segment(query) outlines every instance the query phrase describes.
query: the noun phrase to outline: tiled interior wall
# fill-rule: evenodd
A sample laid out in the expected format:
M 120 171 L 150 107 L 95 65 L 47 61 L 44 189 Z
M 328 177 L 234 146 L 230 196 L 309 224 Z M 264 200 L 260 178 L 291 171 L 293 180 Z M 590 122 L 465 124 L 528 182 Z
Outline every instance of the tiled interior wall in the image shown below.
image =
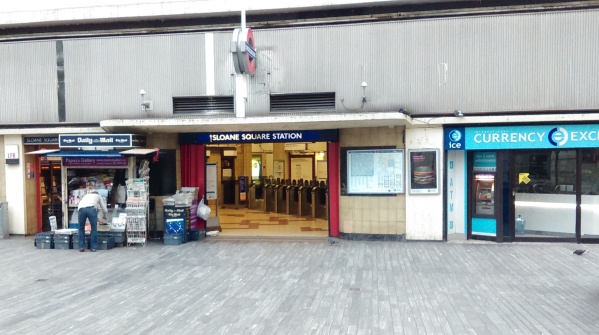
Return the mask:
M 393 196 L 340 196 L 340 229 L 341 233 L 358 234 L 406 234 L 406 225 L 405 194 L 400 194 Z M 403 140 L 405 127 L 379 127 L 375 128 L 340 129 L 340 147 L 358 147 L 391 146 L 400 149 L 406 148 Z

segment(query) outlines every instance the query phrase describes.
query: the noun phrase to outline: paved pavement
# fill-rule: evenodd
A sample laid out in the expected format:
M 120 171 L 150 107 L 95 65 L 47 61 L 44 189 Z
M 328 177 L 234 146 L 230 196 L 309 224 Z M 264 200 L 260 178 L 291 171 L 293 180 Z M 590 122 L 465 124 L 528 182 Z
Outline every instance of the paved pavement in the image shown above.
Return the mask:
M 341 240 L 337 245 L 330 246 L 325 239 L 295 240 L 212 238 L 179 246 L 164 246 L 158 241 L 148 243 L 145 247 L 126 247 L 93 253 L 74 250 L 39 250 L 33 247 L 33 237 L 12 237 L 0 241 L 0 334 L 385 334 L 599 334 L 599 245 L 533 243 L 441 242 L 374 242 Z M 590 249 L 589 253 L 579 256 L 571 254 L 577 248 Z

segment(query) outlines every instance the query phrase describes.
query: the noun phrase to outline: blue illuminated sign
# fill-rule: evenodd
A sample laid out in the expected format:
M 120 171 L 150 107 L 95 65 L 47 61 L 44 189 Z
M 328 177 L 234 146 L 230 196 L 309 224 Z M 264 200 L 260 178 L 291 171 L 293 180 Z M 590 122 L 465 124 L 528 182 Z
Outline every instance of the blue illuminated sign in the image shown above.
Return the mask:
M 593 124 L 591 125 L 552 125 L 485 127 L 457 128 L 445 128 L 446 140 L 445 150 L 489 150 L 512 149 L 589 148 L 599 147 L 599 124 Z
M 338 141 L 338 130 L 297 130 L 293 131 L 271 131 L 249 132 L 225 132 L 203 133 L 188 133 L 180 134 L 179 139 L 179 144 L 204 144 L 227 143 L 259 143 L 282 142 L 334 142 Z
M 465 150 L 464 135 L 464 128 L 445 128 L 445 150 Z
M 475 152 L 473 159 L 473 171 L 496 172 L 496 152 Z

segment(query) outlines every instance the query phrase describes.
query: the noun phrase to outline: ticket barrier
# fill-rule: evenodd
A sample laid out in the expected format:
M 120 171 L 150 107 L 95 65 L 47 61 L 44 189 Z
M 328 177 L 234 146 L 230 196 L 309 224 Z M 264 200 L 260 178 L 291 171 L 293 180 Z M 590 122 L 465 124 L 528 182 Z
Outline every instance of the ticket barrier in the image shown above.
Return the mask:
M 328 219 L 328 190 L 327 186 L 325 182 L 320 182 L 319 186 L 312 189 L 313 209 L 312 207 L 313 213 L 313 217 L 317 218 L 321 218 Z
M 300 187 L 299 192 L 299 203 L 300 203 L 298 216 L 313 217 L 313 198 L 314 196 L 312 191 L 313 187 L 313 183 L 308 184 L 307 180 L 304 185 Z
M 248 204 L 248 208 L 251 209 L 261 210 L 263 211 L 265 210 L 264 187 L 259 183 L 253 183 L 249 189 L 249 193 L 248 197 L 249 199 Z
M 287 183 L 282 183 L 280 184 L 275 186 L 275 208 L 277 213 L 286 213 L 287 209 L 286 203 L 287 195 L 286 189 Z
M 297 215 L 299 212 L 299 191 L 300 185 L 296 184 L 296 180 L 293 180 L 292 184 L 286 187 L 287 196 L 286 200 L 286 213 L 292 215 L 290 214 Z
M 264 195 L 265 211 L 270 212 L 275 212 L 276 207 L 276 201 L 275 184 L 271 181 L 270 181 L 265 184 L 264 191 Z

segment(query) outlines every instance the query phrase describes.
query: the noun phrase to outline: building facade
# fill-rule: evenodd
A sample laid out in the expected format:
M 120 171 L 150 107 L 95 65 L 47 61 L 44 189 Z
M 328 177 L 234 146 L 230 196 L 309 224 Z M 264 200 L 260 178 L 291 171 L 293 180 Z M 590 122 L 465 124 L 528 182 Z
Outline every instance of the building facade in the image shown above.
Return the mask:
M 199 187 L 202 194 L 206 191 L 205 176 L 194 164 L 208 162 L 205 151 L 219 152 L 221 165 L 225 153 L 218 146 L 235 144 L 241 158 L 232 175 L 248 175 L 254 154 L 247 149 L 250 144 L 274 143 L 272 151 L 259 151 L 272 177 L 276 160 L 286 163 L 280 177 L 292 180 L 291 153 L 276 148 L 277 141 L 258 137 L 261 133 L 335 131 L 337 138 L 320 140 L 326 146 L 329 236 L 418 240 L 479 238 L 505 241 L 521 239 L 580 240 L 587 230 L 592 238 L 593 199 L 587 199 L 595 162 L 587 148 L 599 147 L 592 135 L 562 153 L 531 145 L 533 139 L 488 147 L 474 145 L 474 134 L 520 134 L 520 127 L 549 127 L 537 136 L 573 136 L 570 130 L 591 135 L 599 127 L 598 98 L 594 95 L 599 10 L 568 7 L 541 11 L 464 12 L 464 8 L 445 16 L 393 18 L 381 22 L 337 20 L 297 26 L 288 22 L 271 28 L 257 22 L 252 31 L 254 73 L 236 73 L 236 56 L 232 53 L 233 29 L 216 26 L 193 30 L 189 26 L 152 31 L 116 28 L 106 23 L 103 30 L 69 34 L 44 32 L 42 37 L 13 32 L 0 43 L 0 90 L 1 149 L 11 162 L 0 165 L 0 175 L 5 181 L 0 200 L 8 201 L 11 234 L 31 234 L 43 229 L 44 209 L 40 203 L 41 182 L 42 167 L 52 166 L 53 159 L 44 150 L 62 150 L 59 143 L 40 143 L 44 138 L 70 134 L 140 134 L 146 136 L 145 148 L 157 148 L 170 154 L 175 166 L 174 184 L 155 194 L 157 207 L 173 188 Z M 536 202 L 567 204 L 569 214 L 562 218 L 564 228 L 548 228 Z M 252 142 L 185 141 L 196 133 L 223 136 L 249 135 Z M 545 191 L 513 177 L 536 172 L 543 181 Z M 527 220 L 527 234 L 516 233 L 518 213 Z M 561 196 L 539 200 L 535 193 L 547 193 L 550 187 Z M 62 213 L 68 213 L 64 198 L 70 195 L 61 189 Z M 61 183 L 68 178 L 61 159 Z M 134 174 L 135 158 L 130 157 L 128 169 Z M 288 141 L 307 144 L 312 142 L 297 139 Z M 468 142 L 459 142 L 455 130 Z M 318 158 L 314 158 L 313 171 L 318 169 Z

